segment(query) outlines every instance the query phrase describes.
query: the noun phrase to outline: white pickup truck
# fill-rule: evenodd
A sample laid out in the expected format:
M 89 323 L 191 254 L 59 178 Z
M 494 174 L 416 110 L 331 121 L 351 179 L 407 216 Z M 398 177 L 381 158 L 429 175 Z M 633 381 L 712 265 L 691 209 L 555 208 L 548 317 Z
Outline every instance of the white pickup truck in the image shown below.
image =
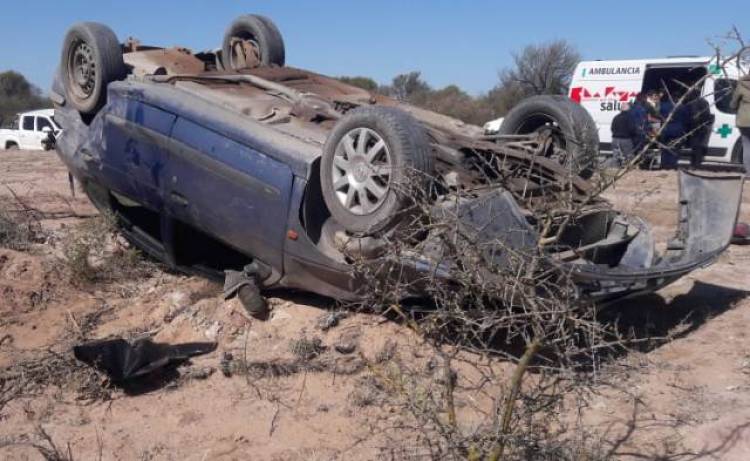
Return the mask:
M 54 109 L 42 109 L 18 114 L 14 118 L 9 126 L 0 129 L 0 149 L 48 150 L 54 147 L 53 143 L 49 142 L 61 133 L 61 129 L 54 119 Z

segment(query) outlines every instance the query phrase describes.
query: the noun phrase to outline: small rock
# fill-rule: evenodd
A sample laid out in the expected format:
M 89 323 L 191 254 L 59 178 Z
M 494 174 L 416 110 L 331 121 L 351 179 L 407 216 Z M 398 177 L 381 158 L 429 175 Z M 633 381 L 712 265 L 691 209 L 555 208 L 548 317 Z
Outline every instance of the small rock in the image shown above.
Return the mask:
M 355 342 L 349 341 L 343 340 L 345 341 L 340 341 L 334 345 L 334 349 L 339 353 L 345 355 L 353 353 L 356 349 L 357 346 Z
M 292 318 L 290 314 L 282 310 L 277 310 L 279 309 L 274 308 L 273 312 L 272 312 L 270 321 L 272 322 L 283 321 L 288 320 Z
M 222 374 L 226 377 L 232 377 L 232 366 L 233 356 L 231 352 L 224 352 L 221 359 L 220 363 L 220 367 Z
M 330 410 L 329 406 L 325 404 L 321 404 L 318 408 L 317 410 L 320 412 L 327 412 Z
M 220 322 L 216 321 L 206 330 L 205 334 L 206 338 L 212 341 L 216 341 L 216 339 L 221 330 L 222 330 L 222 326 Z
M 346 313 L 342 312 L 329 312 L 320 316 L 317 322 L 317 326 L 321 331 L 326 331 L 337 326 L 341 320 L 346 317 Z
M 178 307 L 185 304 L 188 300 L 188 296 L 185 292 L 179 291 L 168 293 L 165 297 L 174 307 Z
M 215 369 L 212 367 L 201 367 L 199 368 L 192 368 L 188 370 L 184 373 L 184 378 L 189 379 L 204 380 L 208 378 L 214 373 Z

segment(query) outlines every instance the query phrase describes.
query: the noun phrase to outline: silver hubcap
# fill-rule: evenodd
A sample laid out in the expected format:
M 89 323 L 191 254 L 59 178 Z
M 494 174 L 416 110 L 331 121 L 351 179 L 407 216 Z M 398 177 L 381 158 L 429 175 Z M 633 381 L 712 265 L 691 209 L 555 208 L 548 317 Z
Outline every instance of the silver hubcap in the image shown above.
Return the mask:
M 333 187 L 338 199 L 343 206 L 352 213 L 358 215 L 366 215 L 375 212 L 384 202 L 389 192 L 392 167 L 390 153 L 388 147 L 380 135 L 373 130 L 366 128 L 356 128 L 345 134 L 338 144 L 335 150 L 332 169 Z

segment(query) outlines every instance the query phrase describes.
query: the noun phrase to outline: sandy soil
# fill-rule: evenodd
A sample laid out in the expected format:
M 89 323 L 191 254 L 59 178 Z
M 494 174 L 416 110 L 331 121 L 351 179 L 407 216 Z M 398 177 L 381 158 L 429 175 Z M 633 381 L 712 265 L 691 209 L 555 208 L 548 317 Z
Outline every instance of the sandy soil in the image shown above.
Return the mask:
M 0 368 L 16 365 L 52 351 L 66 355 L 79 337 L 95 338 L 151 332 L 159 342 L 215 340 L 220 344 L 217 352 L 194 359 L 170 385 L 139 393 L 112 391 L 110 400 L 81 400 L 81 393 L 65 385 L 49 385 L 0 407 L 0 439 L 32 433 L 41 426 L 56 444 L 76 459 L 157 460 L 255 459 L 264 460 L 380 459 L 388 452 L 387 440 L 372 430 L 373 422 L 399 419 L 390 405 L 362 405 L 356 394 L 362 379 L 355 356 L 336 352 L 336 344 L 351 343 L 367 357 L 375 357 L 394 342 L 399 353 L 417 356 L 418 340 L 409 329 L 372 315 L 352 314 L 324 332 L 318 321 L 332 311 L 331 302 L 307 295 L 284 293 L 272 296 L 273 314 L 268 322 L 249 321 L 235 301 L 223 301 L 219 287 L 204 280 L 158 271 L 147 280 L 127 281 L 100 287 L 73 287 L 54 270 L 61 236 L 74 224 L 95 212 L 83 197 L 71 198 L 66 171 L 53 152 L 0 152 L 0 199 L 4 205 L 11 202 L 9 187 L 29 206 L 58 214 L 53 218 L 42 223 L 51 233 L 48 241 L 23 252 L 0 248 Z M 645 347 L 618 360 L 634 369 L 625 383 L 639 399 L 614 398 L 604 390 L 591 399 L 587 418 L 614 427 L 636 412 L 646 420 L 623 445 L 622 450 L 648 454 L 651 449 L 669 452 L 673 441 L 680 440 L 691 449 L 715 448 L 715 459 L 750 460 L 750 247 L 733 246 L 714 265 L 691 274 L 656 294 L 618 306 L 624 324 L 655 335 L 674 334 L 674 340 Z M 677 198 L 675 173 L 635 172 L 608 194 L 618 207 L 639 214 L 655 224 L 659 236 L 667 236 L 674 221 Z M 319 337 L 327 348 L 323 357 L 343 372 L 307 372 L 262 379 L 224 376 L 219 370 L 223 352 L 256 361 L 291 360 L 290 342 L 303 338 Z M 25 446 L 0 447 L 0 459 L 43 459 L 37 450 Z M 742 218 L 750 222 L 750 190 L 745 191 Z

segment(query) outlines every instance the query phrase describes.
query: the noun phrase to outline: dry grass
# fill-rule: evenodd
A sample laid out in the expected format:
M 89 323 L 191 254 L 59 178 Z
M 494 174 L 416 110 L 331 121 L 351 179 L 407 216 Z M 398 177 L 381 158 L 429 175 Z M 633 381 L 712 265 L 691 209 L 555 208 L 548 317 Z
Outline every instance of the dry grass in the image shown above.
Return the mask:
M 138 250 L 132 247 L 119 236 L 116 229 L 116 218 L 111 215 L 105 214 L 79 223 L 65 235 L 62 241 L 62 256 L 61 261 L 71 283 L 75 285 L 89 285 L 99 283 L 110 283 L 120 281 L 127 281 L 147 277 L 153 273 L 155 265 L 144 258 Z
M 39 243 L 44 241 L 44 234 L 38 221 L 26 214 L 13 211 L 9 211 L 0 209 L 0 247 L 6 248 L 18 251 L 23 251 L 27 250 L 35 243 Z

